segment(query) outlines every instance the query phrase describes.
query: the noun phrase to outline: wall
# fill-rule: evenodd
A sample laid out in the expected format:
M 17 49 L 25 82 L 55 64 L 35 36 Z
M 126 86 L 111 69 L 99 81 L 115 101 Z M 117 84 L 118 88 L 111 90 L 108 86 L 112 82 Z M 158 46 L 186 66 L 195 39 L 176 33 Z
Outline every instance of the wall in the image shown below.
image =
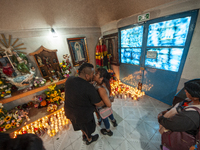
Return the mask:
M 133 24 L 138 24 L 137 19 L 138 15 L 143 14 L 147 12 L 150 12 L 150 19 L 153 19 L 161 17 L 178 13 L 191 10 L 198 9 L 200 8 L 200 1 L 198 0 L 186 0 L 178 1 L 179 0 L 157 7 L 150 9 L 144 11 L 139 14 L 135 14 L 129 17 L 125 18 L 115 21 L 109 23 L 101 27 L 101 31 L 103 35 L 106 35 L 118 32 L 118 28 L 126 26 Z M 177 90 L 178 92 L 183 86 L 185 81 L 196 78 L 200 78 L 200 62 L 199 64 L 197 60 L 200 58 L 199 46 L 200 47 L 199 37 L 200 33 L 200 15 L 199 13 L 197 20 L 196 25 L 191 43 L 188 54 L 185 64 Z M 114 70 L 119 70 L 116 65 Z M 119 76 L 119 75 L 120 74 L 116 75 Z M 118 73 L 117 71 L 116 74 Z
M 28 30 L 24 30 L 18 31 L 20 30 L 14 31 L 4 32 L 5 35 L 8 40 L 8 35 L 12 35 L 12 43 L 14 42 L 16 38 L 20 38 L 16 45 L 21 44 L 19 43 L 24 43 L 24 46 L 20 46 L 28 48 L 25 50 L 28 54 L 29 53 L 33 52 L 39 49 L 42 44 L 45 48 L 53 50 L 57 48 L 57 55 L 60 62 L 63 60 L 63 54 L 70 54 L 69 49 L 66 38 L 82 37 L 86 37 L 88 50 L 89 58 L 91 64 L 95 65 L 95 51 L 96 45 L 101 34 L 100 28 L 96 27 L 91 27 L 87 28 L 63 28 L 55 29 L 58 35 L 58 37 L 53 38 L 50 33 L 50 29 L 46 29 Z M 37 93 L 34 94 L 14 101 L 3 105 L 7 109 L 9 109 L 16 106 L 30 101 L 34 95 L 39 94 Z M 28 56 L 32 64 L 37 68 L 37 66 L 33 57 L 34 56 Z M 73 75 L 78 67 L 74 67 L 72 75 Z M 41 77 L 39 70 L 37 70 L 37 75 Z M 71 63 L 71 59 L 70 57 L 70 61 Z

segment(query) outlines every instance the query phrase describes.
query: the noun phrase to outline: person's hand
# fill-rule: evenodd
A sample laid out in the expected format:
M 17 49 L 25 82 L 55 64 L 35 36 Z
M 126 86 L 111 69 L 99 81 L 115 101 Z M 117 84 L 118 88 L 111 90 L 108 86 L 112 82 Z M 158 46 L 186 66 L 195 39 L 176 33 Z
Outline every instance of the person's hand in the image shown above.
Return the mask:
M 162 116 L 164 115 L 161 113 L 159 113 L 157 117 L 158 119 Z

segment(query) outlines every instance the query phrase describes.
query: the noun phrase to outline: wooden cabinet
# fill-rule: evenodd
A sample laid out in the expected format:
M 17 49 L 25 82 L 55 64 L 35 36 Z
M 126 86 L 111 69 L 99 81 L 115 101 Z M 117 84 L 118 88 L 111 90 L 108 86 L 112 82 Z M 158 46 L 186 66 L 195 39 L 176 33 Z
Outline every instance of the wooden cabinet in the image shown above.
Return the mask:
M 28 54 L 34 56 L 34 58 L 41 74 L 43 78 L 46 78 L 44 79 L 49 80 L 49 76 L 50 77 L 54 78 L 57 74 L 58 71 L 61 72 L 59 65 L 59 62 L 57 56 L 57 50 L 51 50 L 44 48 L 46 47 L 41 46 L 40 49 L 35 52 Z

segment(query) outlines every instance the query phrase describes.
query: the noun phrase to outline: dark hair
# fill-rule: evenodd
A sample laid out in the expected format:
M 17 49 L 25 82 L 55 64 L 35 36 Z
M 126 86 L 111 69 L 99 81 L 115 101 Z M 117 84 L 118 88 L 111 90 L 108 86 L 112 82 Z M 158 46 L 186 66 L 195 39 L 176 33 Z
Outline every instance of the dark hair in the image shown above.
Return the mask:
M 105 83 L 107 88 L 109 91 L 109 93 L 111 93 L 111 89 L 109 81 L 111 77 L 110 75 L 105 68 L 97 68 L 97 72 L 100 73 L 100 78 L 103 77 L 102 83 L 101 84 Z
M 43 146 L 43 142 L 37 135 L 33 134 L 28 134 L 18 135 L 17 138 L 13 139 L 12 140 L 9 136 L 9 134 L 5 133 L 0 133 L 0 150 L 9 150 L 13 149 L 14 150 L 45 150 L 45 148 Z
M 200 79 L 194 79 L 196 80 L 191 80 L 187 82 L 184 83 L 184 87 L 187 91 L 192 97 L 196 97 L 199 98 L 200 101 Z
M 82 74 L 83 72 L 83 70 L 88 67 L 91 68 L 95 67 L 91 64 L 89 63 L 84 63 L 79 67 L 78 72 L 79 76 L 81 72 Z

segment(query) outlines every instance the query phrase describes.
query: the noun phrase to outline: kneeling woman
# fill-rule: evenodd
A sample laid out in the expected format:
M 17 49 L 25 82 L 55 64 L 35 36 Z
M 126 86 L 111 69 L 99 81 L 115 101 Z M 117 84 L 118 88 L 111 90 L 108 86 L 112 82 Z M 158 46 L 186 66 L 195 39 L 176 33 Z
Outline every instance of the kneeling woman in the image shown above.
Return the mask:
M 109 98 L 111 91 L 110 84 L 109 82 L 110 76 L 106 69 L 104 68 L 98 68 L 95 73 L 94 80 L 97 83 L 96 86 L 95 86 L 99 93 L 102 100 L 105 104 L 107 107 L 111 107 L 111 102 Z M 112 136 L 113 134 L 114 133 L 110 130 L 110 126 L 109 119 L 108 119 L 109 117 L 114 127 L 118 126 L 117 125 L 116 120 L 115 121 L 114 117 L 112 113 L 111 115 L 104 119 L 103 120 L 104 124 L 106 129 L 101 129 L 101 132 L 102 134 Z M 103 107 L 99 107 L 97 108 L 98 110 L 102 108 Z

